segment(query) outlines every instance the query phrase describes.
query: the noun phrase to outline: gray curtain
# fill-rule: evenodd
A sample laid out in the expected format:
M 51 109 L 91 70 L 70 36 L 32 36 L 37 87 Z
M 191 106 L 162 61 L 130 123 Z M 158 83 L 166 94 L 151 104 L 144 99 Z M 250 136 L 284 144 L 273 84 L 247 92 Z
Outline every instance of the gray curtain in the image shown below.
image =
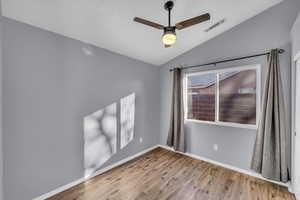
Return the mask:
M 288 139 L 289 141 L 286 123 L 287 123 L 285 111 L 284 98 L 280 74 L 279 53 L 277 49 L 271 51 L 268 57 L 268 67 L 266 80 L 264 88 L 264 94 L 259 126 L 257 134 L 251 166 L 252 169 L 259 173 L 264 177 L 270 179 L 283 182 L 287 182 L 289 179 L 288 159 L 289 161 Z
M 184 119 L 183 88 L 183 74 L 182 69 L 178 68 L 175 68 L 173 72 L 173 77 L 172 94 L 171 107 L 170 126 L 167 141 L 167 145 L 174 148 L 176 151 L 185 152 L 185 146 L 184 125 Z

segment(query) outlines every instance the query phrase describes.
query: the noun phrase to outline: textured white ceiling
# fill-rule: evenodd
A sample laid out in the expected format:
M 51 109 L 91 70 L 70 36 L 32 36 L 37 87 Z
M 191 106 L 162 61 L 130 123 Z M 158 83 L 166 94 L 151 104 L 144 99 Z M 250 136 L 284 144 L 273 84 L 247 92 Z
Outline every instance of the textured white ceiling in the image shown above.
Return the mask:
M 176 43 L 173 47 L 165 49 L 162 44 L 161 40 L 162 32 L 158 30 L 133 22 L 135 16 L 141 17 L 162 24 L 167 24 L 167 13 L 163 8 L 164 0 L 2 0 L 3 15 L 7 17 L 51 31 L 98 46 L 120 54 L 124 55 L 156 65 L 161 65 L 181 54 L 206 41 L 248 19 L 260 13 L 283 0 L 176 0 L 172 15 L 172 23 L 177 22 L 209 12 L 211 15 L 211 21 L 182 30 L 177 32 L 178 39 Z M 203 31 L 218 21 L 224 18 L 227 20 L 224 24 L 208 33 Z

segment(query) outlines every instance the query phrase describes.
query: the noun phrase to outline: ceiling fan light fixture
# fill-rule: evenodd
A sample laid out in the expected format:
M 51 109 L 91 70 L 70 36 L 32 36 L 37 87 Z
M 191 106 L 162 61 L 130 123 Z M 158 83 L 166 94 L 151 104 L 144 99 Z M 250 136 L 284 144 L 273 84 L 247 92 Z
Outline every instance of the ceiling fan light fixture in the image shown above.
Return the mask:
M 176 35 L 175 32 L 171 31 L 167 31 L 163 34 L 162 41 L 163 39 L 163 44 L 168 45 L 173 45 L 176 41 L 177 37 L 176 39 Z
M 164 4 L 165 11 L 166 9 L 168 13 L 168 25 L 166 26 L 141 18 L 137 17 L 134 18 L 134 21 L 157 29 L 165 31 L 164 32 L 162 38 L 163 43 L 165 48 L 171 47 L 176 41 L 176 30 L 181 30 L 204 22 L 210 20 L 210 14 L 208 13 L 186 20 L 180 22 L 175 24 L 175 26 L 172 26 L 171 19 L 171 10 L 172 10 L 174 6 L 174 2 L 170 0 Z

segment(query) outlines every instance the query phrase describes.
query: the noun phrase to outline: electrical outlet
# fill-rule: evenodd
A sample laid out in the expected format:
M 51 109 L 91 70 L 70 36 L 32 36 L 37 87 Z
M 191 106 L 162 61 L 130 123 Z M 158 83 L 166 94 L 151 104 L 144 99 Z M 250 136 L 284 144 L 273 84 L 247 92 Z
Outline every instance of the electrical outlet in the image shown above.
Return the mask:
M 143 143 L 143 139 L 144 138 L 140 137 L 139 142 L 142 143 Z
M 218 144 L 214 144 L 213 147 L 214 151 L 218 151 Z

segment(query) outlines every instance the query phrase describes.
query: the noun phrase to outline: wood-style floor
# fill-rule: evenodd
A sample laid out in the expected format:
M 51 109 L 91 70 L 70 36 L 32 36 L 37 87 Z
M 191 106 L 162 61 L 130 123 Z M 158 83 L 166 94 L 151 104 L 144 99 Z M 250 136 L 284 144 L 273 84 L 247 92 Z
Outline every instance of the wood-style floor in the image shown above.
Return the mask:
M 294 196 L 288 192 L 286 188 L 246 175 L 233 171 L 202 161 L 197 160 L 177 153 L 160 148 L 147 153 L 136 159 L 122 165 L 92 179 L 54 196 L 49 200 L 284 200 L 295 200 Z

